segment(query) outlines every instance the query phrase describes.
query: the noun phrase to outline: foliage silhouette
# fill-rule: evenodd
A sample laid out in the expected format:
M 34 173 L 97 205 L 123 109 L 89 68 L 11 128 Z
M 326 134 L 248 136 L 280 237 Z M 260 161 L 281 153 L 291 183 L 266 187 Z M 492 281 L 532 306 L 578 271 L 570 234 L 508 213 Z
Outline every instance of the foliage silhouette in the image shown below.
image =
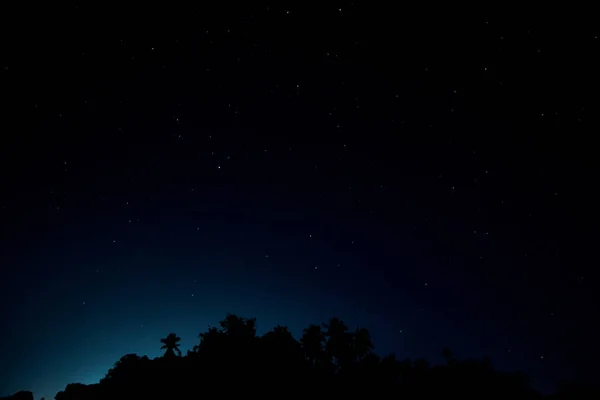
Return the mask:
M 29 391 L 21 391 L 17 392 L 12 395 L 7 397 L 0 397 L 0 400 L 33 400 L 34 398 L 33 393 Z
M 326 361 L 326 356 L 324 346 L 326 339 L 325 335 L 322 331 L 320 326 L 316 325 L 311 325 L 304 329 L 302 337 L 300 341 L 305 357 L 313 366 L 323 366 Z
M 127 354 L 117 361 L 100 382 L 94 385 L 70 384 L 62 391 L 56 394 L 55 400 L 154 399 L 199 399 L 218 393 L 223 396 L 250 396 L 254 394 L 267 397 L 298 396 L 339 396 L 393 397 L 405 399 L 422 399 L 442 396 L 465 399 L 543 399 L 542 395 L 530 387 L 528 377 L 522 374 L 496 371 L 489 359 L 475 360 L 460 360 L 446 347 L 442 352 L 447 364 L 431 366 L 425 359 L 398 360 L 394 354 L 382 357 L 374 353 L 369 331 L 363 327 L 352 330 L 339 318 L 331 318 L 327 324 L 309 326 L 303 330 L 301 338 L 297 341 L 285 326 L 278 325 L 261 336 L 256 334 L 256 319 L 227 314 L 217 327 L 211 327 L 199 335 L 199 342 L 182 357 L 179 349 L 181 340 L 174 332 L 161 340 L 165 354 L 152 360 L 135 354 Z M 546 396 L 548 400 L 600 398 L 598 388 L 562 384 L 554 395 Z M 30 392 L 22 392 L 9 398 L 28 400 L 33 398 Z
M 179 348 L 181 339 L 175 333 L 171 333 L 165 338 L 160 339 L 160 342 L 164 344 L 160 349 L 166 349 L 164 357 L 174 357 L 176 352 L 178 356 L 181 356 L 181 352 Z

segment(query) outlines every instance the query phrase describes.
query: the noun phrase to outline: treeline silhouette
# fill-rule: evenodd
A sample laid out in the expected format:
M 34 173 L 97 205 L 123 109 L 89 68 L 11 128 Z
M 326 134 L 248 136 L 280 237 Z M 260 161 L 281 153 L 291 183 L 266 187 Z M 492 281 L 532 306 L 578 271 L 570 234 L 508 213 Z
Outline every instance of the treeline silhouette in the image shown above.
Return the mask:
M 369 331 L 363 327 L 352 330 L 339 318 L 331 318 L 328 324 L 311 325 L 304 330 L 300 340 L 296 340 L 285 326 L 277 326 L 260 337 L 256 333 L 256 319 L 229 314 L 216 326 L 199 335 L 200 342 L 183 356 L 179 348 L 181 339 L 173 332 L 161 340 L 164 356 L 151 359 L 133 354 L 122 356 L 99 383 L 88 385 L 73 383 L 56 394 L 55 400 L 161 399 L 199 399 L 211 396 L 258 396 L 271 398 L 359 396 L 365 398 L 380 396 L 403 399 L 426 399 L 440 396 L 464 399 L 600 399 L 598 388 L 562 384 L 554 395 L 544 396 L 530 387 L 528 376 L 520 373 L 508 373 L 495 370 L 489 359 L 475 360 L 457 360 L 447 348 L 442 351 L 447 364 L 432 366 L 424 359 L 399 361 L 393 354 L 382 358 L 375 354 Z M 16 400 L 33 400 L 32 392 L 20 392 L 8 398 Z

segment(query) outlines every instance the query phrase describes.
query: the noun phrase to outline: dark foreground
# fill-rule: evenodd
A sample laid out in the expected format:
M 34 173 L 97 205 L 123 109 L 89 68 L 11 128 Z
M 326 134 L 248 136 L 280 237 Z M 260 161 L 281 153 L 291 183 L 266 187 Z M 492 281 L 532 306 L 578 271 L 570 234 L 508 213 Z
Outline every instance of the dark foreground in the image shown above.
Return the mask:
M 419 399 L 446 397 L 466 399 L 600 399 L 598 388 L 561 384 L 555 394 L 544 396 L 530 387 L 528 377 L 523 374 L 496 371 L 489 360 L 457 360 L 447 348 L 443 352 L 447 364 L 432 366 L 424 359 L 398 361 L 393 355 L 381 357 L 374 353 L 369 333 L 364 327 L 351 331 L 340 319 L 332 318 L 328 324 L 312 325 L 305 329 L 300 340 L 296 340 L 285 327 L 278 326 L 260 337 L 256 335 L 255 320 L 229 315 L 220 323 L 220 328 L 211 328 L 200 336 L 200 343 L 183 356 L 179 350 L 180 338 L 173 333 L 161 340 L 164 356 L 153 359 L 132 354 L 123 356 L 98 384 L 88 385 L 73 383 L 57 394 L 55 400 L 162 399 L 199 399 L 211 396 L 233 396 L 279 398 L 324 396 L 328 397 L 353 396 L 368 398 L 384 396 L 388 398 Z M 33 393 L 24 391 L 7 398 L 17 400 L 33 400 Z

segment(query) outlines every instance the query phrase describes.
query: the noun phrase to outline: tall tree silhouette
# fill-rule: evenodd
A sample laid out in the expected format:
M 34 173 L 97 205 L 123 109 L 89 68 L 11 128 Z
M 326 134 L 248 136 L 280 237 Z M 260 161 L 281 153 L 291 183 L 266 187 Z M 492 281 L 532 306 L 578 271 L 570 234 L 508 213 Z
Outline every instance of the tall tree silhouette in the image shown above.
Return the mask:
M 303 334 L 300 341 L 306 359 L 313 365 L 322 364 L 325 360 L 324 345 L 326 338 L 324 333 L 319 325 L 312 324 L 303 330 Z
M 181 339 L 175 333 L 171 333 L 165 338 L 160 339 L 160 341 L 163 345 L 160 350 L 166 349 L 164 357 L 174 357 L 176 352 L 181 357 L 181 352 L 179 348 Z
M 364 360 L 365 358 L 369 356 L 374 348 L 369 331 L 365 328 L 357 328 L 354 333 L 353 342 L 353 349 L 355 360 L 360 361 Z
M 286 326 L 277 325 L 271 330 L 265 333 L 259 340 L 260 355 L 263 370 L 266 376 L 276 380 L 281 384 L 292 385 L 295 383 L 289 371 L 297 371 L 297 373 L 301 373 L 304 364 L 299 342 L 294 338 Z
M 348 326 L 340 319 L 335 317 L 330 319 L 329 324 L 323 324 L 327 341 L 325 345 L 325 351 L 334 364 L 337 371 L 348 365 L 353 360 L 353 337 L 348 331 Z

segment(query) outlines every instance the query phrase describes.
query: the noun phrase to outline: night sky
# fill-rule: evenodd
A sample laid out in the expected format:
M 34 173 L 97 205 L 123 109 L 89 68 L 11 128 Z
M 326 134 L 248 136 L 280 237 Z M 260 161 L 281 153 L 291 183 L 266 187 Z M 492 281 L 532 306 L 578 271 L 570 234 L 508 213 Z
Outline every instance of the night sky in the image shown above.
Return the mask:
M 183 352 L 199 342 L 198 335 L 230 313 L 257 318 L 259 334 L 278 324 L 288 325 L 297 338 L 305 326 L 339 315 L 350 327 L 363 326 L 371 330 L 377 353 L 441 361 L 441 348 L 448 347 L 460 358 L 489 356 L 497 369 L 526 371 L 536 388 L 549 392 L 561 378 L 589 381 L 598 375 L 599 344 L 597 282 L 597 149 L 600 31 L 585 9 L 571 15 L 568 10 L 488 9 L 388 9 L 364 0 L 299 6 L 281 2 L 126 10 L 70 4 L 23 10 L 3 8 L 0 66 L 0 181 L 0 396 L 24 389 L 49 399 L 71 382 L 96 383 L 121 356 L 132 353 L 160 356 L 160 339 L 172 331 L 181 336 Z

